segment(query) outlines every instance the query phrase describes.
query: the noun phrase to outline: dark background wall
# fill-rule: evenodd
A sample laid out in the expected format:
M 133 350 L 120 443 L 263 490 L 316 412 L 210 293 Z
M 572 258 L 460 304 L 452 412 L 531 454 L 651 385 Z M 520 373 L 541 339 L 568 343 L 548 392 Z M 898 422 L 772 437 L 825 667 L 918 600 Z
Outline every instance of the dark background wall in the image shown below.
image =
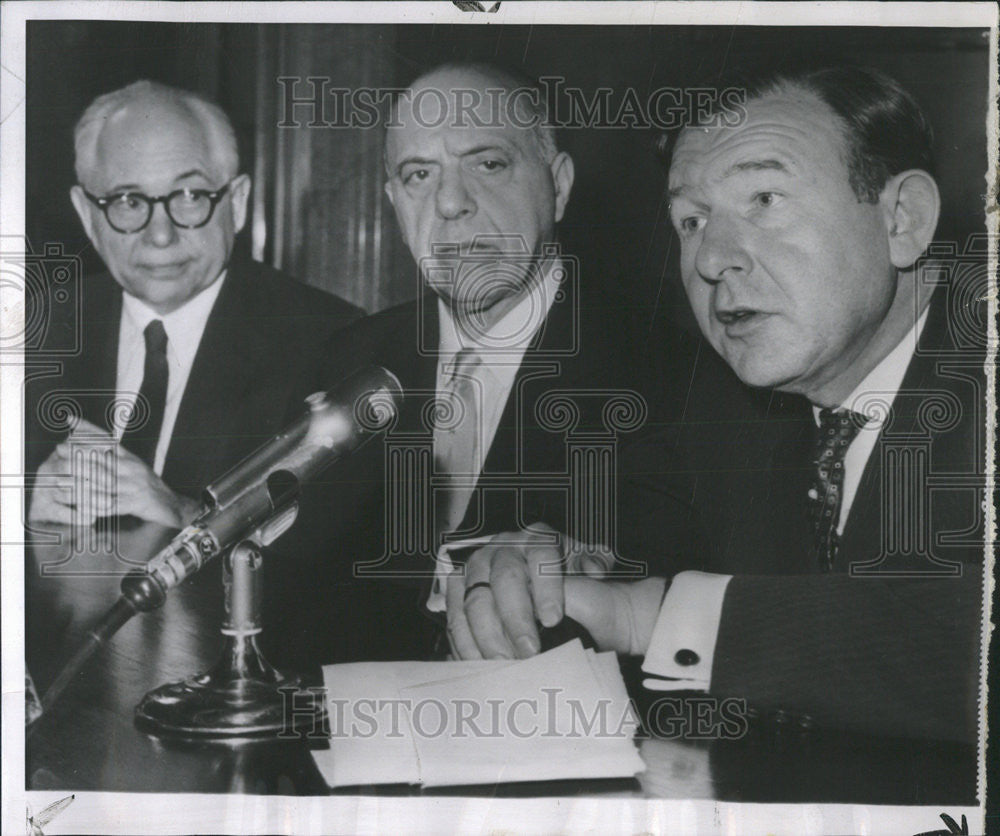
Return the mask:
M 238 245 L 316 285 L 331 290 L 373 311 L 412 297 L 417 291 L 416 273 L 382 193 L 381 130 L 307 127 L 280 128 L 284 108 L 278 76 L 327 76 L 335 86 L 400 87 L 425 68 L 446 59 L 475 58 L 519 65 L 533 76 L 559 75 L 589 95 L 600 87 L 612 87 L 617 98 L 629 86 L 643 99 L 655 88 L 689 86 L 727 66 L 768 56 L 801 53 L 865 63 L 889 71 L 917 96 L 934 122 L 944 205 L 938 239 L 963 242 L 969 234 L 983 231 L 986 158 L 987 36 L 980 30 L 740 27 L 625 27 L 170 24 L 71 21 L 31 22 L 28 27 L 26 231 L 34 248 L 53 240 L 84 257 L 86 269 L 101 268 L 71 208 L 67 192 L 73 182 L 72 125 L 93 97 L 143 77 L 202 91 L 230 112 L 238 132 L 244 169 L 255 176 L 254 216 Z M 676 280 L 676 252 L 666 219 L 662 171 L 650 152 L 651 130 L 582 128 L 562 131 L 561 142 L 576 160 L 577 180 L 561 233 L 565 247 L 578 255 L 588 281 L 604 281 L 626 291 L 636 303 L 685 319 L 686 312 Z

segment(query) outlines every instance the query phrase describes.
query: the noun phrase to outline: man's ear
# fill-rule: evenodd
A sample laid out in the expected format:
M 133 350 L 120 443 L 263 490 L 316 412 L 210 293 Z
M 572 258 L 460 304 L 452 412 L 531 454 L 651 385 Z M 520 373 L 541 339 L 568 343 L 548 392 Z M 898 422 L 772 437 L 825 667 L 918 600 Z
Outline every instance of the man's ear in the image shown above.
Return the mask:
M 575 170 L 572 158 L 565 152 L 559 152 L 550 164 L 550 170 L 552 175 L 555 193 L 555 221 L 558 222 L 562 220 L 567 203 L 568 203 L 574 179 Z
M 233 215 L 234 229 L 236 233 L 241 231 L 247 221 L 247 208 L 251 185 L 251 177 L 245 173 L 235 177 L 230 186 L 230 190 Z
M 880 203 L 885 213 L 891 262 L 897 269 L 909 269 L 923 253 L 933 238 L 940 212 L 940 195 L 935 181 L 931 175 L 923 170 L 915 169 L 902 172 L 889 179 L 880 194 Z
M 78 215 L 89 240 L 94 244 L 95 238 L 93 232 L 93 221 L 92 208 L 94 208 L 86 196 L 83 189 L 80 185 L 74 185 L 70 191 L 71 201 L 75 210 Z

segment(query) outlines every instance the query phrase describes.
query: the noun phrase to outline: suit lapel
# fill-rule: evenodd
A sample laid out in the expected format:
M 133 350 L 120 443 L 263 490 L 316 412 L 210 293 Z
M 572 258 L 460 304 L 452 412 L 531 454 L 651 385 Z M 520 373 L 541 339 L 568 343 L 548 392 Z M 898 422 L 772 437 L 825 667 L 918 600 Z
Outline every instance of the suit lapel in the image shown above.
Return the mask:
M 589 358 L 579 343 L 581 334 L 573 332 L 578 323 L 574 317 L 574 301 L 571 293 L 564 293 L 553 302 L 543 323 L 526 350 L 516 373 L 491 444 L 484 461 L 483 475 L 517 475 L 565 472 L 566 446 L 561 435 L 540 426 L 534 419 L 536 402 L 553 389 L 569 389 L 579 385 L 595 385 L 594 381 L 578 380 L 586 371 Z M 524 501 L 525 491 L 495 490 L 479 498 L 486 516 L 479 520 L 479 504 L 474 493 L 461 527 L 493 532 L 516 527 L 518 520 L 517 504 Z M 566 347 L 576 345 L 577 351 L 571 354 Z
M 532 340 L 524 354 L 507 397 L 494 438 L 484 462 L 483 472 L 488 473 L 516 473 L 520 470 L 538 470 L 539 444 L 538 433 L 529 432 L 525 422 L 532 415 L 536 400 L 556 386 L 563 388 L 573 385 L 578 369 L 569 356 L 560 356 L 557 352 L 569 344 L 572 337 L 572 305 L 568 294 L 562 294 L 552 305 L 541 327 Z M 521 454 L 519 464 L 518 450 Z
M 770 487 L 766 501 L 758 511 L 772 533 L 775 546 L 773 555 L 760 555 L 762 563 L 746 570 L 750 572 L 808 573 L 816 571 L 817 565 L 809 519 L 807 495 L 811 478 L 815 426 L 808 401 L 797 396 L 775 393 L 767 419 L 760 428 L 763 432 L 779 431 L 777 441 L 773 442 L 769 472 Z M 781 568 L 774 569 L 777 562 Z
M 211 472 L 213 462 L 226 458 L 225 451 L 240 440 L 240 415 L 247 416 L 248 404 L 253 403 L 251 409 L 282 408 L 280 394 L 276 392 L 265 398 L 250 399 L 250 391 L 258 377 L 260 365 L 267 352 L 266 343 L 255 329 L 246 325 L 255 319 L 250 296 L 252 289 L 240 274 L 231 268 L 208 320 L 186 385 L 174 428 L 163 474 L 164 481 L 184 492 L 195 491 L 221 474 Z
M 883 428 L 867 462 L 844 529 L 835 571 L 848 571 L 848 563 L 875 559 L 883 542 L 882 521 L 883 463 L 888 443 L 898 443 L 902 440 L 913 440 L 926 436 L 920 416 L 923 398 L 916 393 L 925 393 L 936 387 L 937 374 L 936 368 L 940 353 L 950 343 L 944 294 L 938 291 L 931 300 L 926 325 L 918 343 L 918 350 L 911 360 L 892 405 L 890 422 Z M 895 513 L 902 513 L 902 509 L 895 509 Z
M 387 346 L 391 350 L 380 352 L 391 364 L 390 370 L 398 377 L 404 390 L 404 399 L 396 432 L 417 433 L 432 432 L 432 427 L 426 425 L 424 417 L 427 413 L 425 407 L 434 394 L 436 383 L 439 336 L 440 332 L 437 299 L 433 294 L 426 294 L 415 303 L 415 316 L 402 318 L 401 327 L 415 328 L 413 333 L 402 337 L 397 333 L 387 333 Z

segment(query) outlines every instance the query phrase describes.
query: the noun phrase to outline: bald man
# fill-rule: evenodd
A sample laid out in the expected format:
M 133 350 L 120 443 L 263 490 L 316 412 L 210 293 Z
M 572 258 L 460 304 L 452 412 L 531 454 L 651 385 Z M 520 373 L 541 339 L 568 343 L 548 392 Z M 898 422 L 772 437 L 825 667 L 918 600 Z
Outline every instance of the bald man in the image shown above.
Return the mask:
M 329 336 L 361 313 L 351 305 L 255 262 L 232 260 L 235 235 L 245 226 L 251 181 L 240 169 L 235 134 L 223 110 L 196 94 L 143 80 L 95 99 L 74 128 L 76 183 L 71 190 L 71 199 L 89 239 L 109 270 L 85 280 L 82 302 L 82 351 L 54 375 L 36 378 L 27 389 L 27 472 L 38 471 L 28 513 L 32 524 L 88 525 L 103 516 L 131 516 L 180 528 L 197 513 L 199 491 L 280 429 L 300 409 L 303 397 L 321 387 L 317 372 L 320 348 Z M 114 455 L 87 458 L 86 473 L 74 472 L 73 448 L 96 444 Z
M 313 650 L 322 661 L 427 655 L 434 629 L 422 608 L 419 587 L 445 561 L 445 549 L 453 542 L 506 529 L 513 520 L 542 517 L 564 526 L 568 438 L 573 433 L 613 436 L 615 421 L 604 408 L 609 395 L 629 388 L 625 299 L 603 292 L 596 277 L 561 248 L 556 229 L 570 200 L 574 179 L 573 159 L 557 146 L 539 91 L 530 82 L 493 65 L 447 64 L 422 75 L 398 98 L 385 137 L 386 192 L 415 263 L 420 298 L 363 320 L 333 339 L 331 381 L 366 363 L 384 364 L 399 376 L 407 398 L 391 435 L 331 472 L 325 484 L 306 489 L 298 529 L 320 537 L 320 546 L 299 548 L 298 555 L 316 553 L 317 564 L 287 561 L 278 572 L 302 571 L 285 600 L 318 602 L 285 611 L 291 648 Z M 358 629 L 357 611 L 387 613 L 383 630 L 377 618 Z M 430 596 L 430 607 L 444 613 L 443 589 Z M 401 593 L 392 588 L 401 576 L 411 585 Z

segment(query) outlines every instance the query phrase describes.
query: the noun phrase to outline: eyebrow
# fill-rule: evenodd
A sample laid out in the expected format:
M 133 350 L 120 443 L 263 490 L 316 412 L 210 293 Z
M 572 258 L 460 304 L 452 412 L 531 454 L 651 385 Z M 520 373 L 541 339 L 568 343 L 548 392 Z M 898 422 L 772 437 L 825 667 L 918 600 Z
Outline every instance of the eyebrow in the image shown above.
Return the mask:
M 777 171 L 787 174 L 792 173 L 784 163 L 777 159 L 763 159 L 738 162 L 729 167 L 723 174 L 721 179 L 725 179 L 734 175 L 748 171 Z M 668 197 L 672 200 L 683 195 L 686 187 L 682 185 L 668 189 Z
M 735 174 L 747 171 L 758 171 L 773 170 L 786 173 L 790 173 L 789 169 L 784 163 L 777 159 L 765 159 L 761 160 L 753 160 L 736 163 L 728 168 L 723 174 L 723 178 L 729 177 Z
M 514 157 L 515 153 L 512 149 L 501 143 L 491 143 L 476 146 L 462 151 L 457 155 L 461 158 L 464 158 L 486 152 L 500 152 L 510 157 Z M 414 156 L 405 158 L 398 163 L 395 170 L 397 174 L 401 174 L 404 167 L 408 165 L 439 165 L 440 163 L 438 159 L 419 157 Z
M 200 169 L 193 169 L 181 174 L 175 178 L 175 182 L 186 179 L 191 177 L 200 176 L 209 181 L 210 179 L 206 172 L 205 172 Z
M 511 148 L 499 143 L 491 143 L 473 147 L 462 152 L 459 156 L 464 157 L 471 156 L 482 153 L 492 151 L 498 151 L 510 155 L 514 153 Z
M 117 184 L 109 189 L 109 194 L 114 194 L 126 192 L 142 192 L 142 188 L 139 184 L 131 183 L 125 184 Z M 177 176 L 174 180 L 175 183 L 190 178 L 199 176 L 210 182 L 210 179 L 206 173 L 200 169 L 191 169 Z
M 405 158 L 398 163 L 395 170 L 397 174 L 401 173 L 404 167 L 411 165 L 436 165 L 438 161 L 430 158 L 418 157 L 414 156 Z

